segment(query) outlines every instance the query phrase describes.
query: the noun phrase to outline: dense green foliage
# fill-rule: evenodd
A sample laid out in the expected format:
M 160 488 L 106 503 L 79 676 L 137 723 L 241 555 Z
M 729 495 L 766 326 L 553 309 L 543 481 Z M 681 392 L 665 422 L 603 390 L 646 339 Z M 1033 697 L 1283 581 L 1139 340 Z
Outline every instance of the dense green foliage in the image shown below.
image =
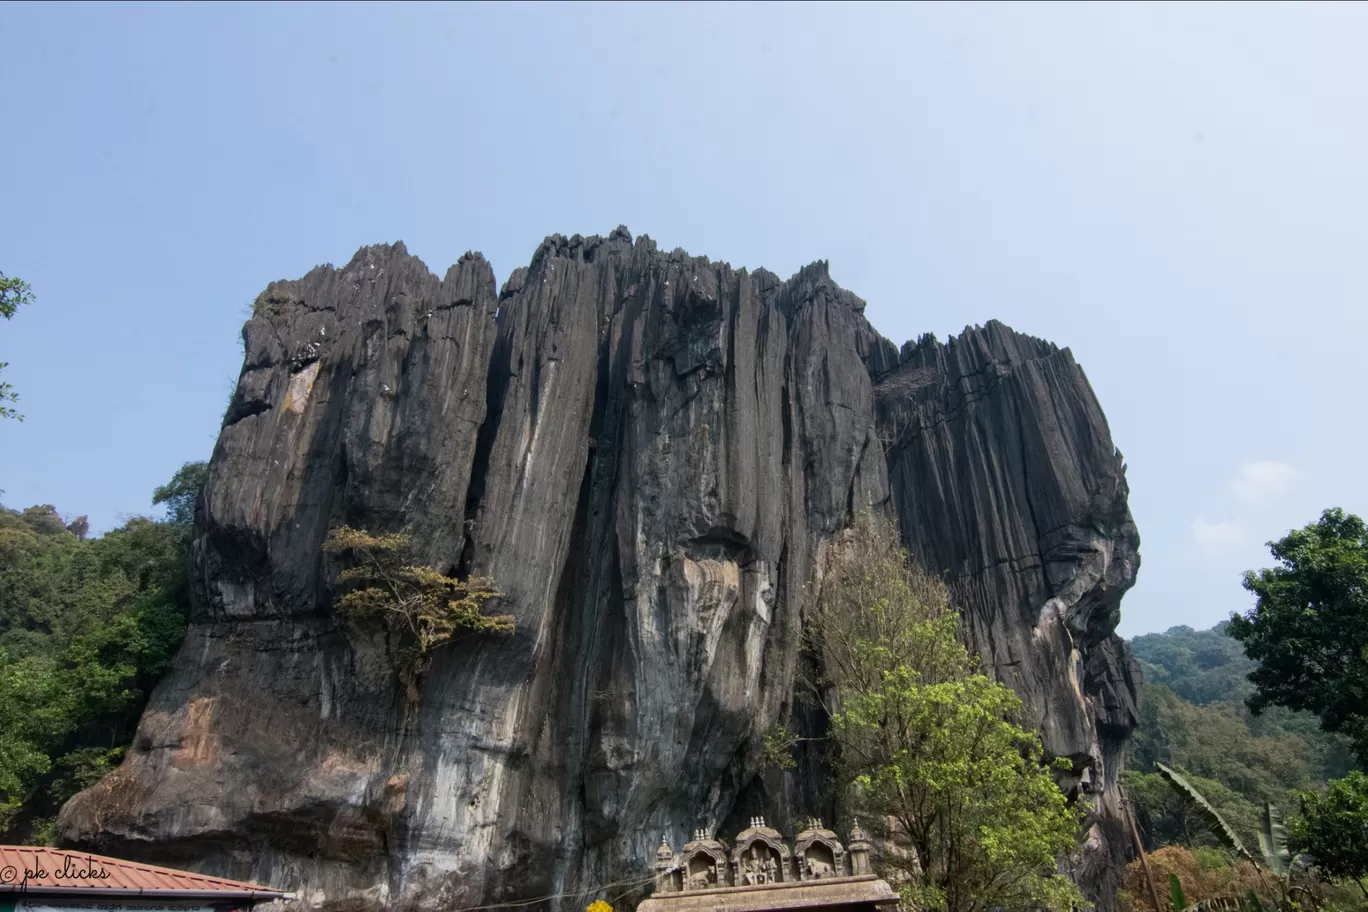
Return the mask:
M 1077 847 L 1079 816 L 1055 783 L 1037 735 L 1016 724 L 1021 702 L 1009 688 L 984 675 L 957 638 L 958 617 L 943 583 L 910 565 L 895 530 L 887 523 L 864 516 L 829 567 L 808 628 L 808 646 L 822 674 L 812 690 L 830 714 L 838 779 L 851 787 L 850 802 L 865 819 L 877 821 L 890 849 L 881 856 L 883 871 L 911 907 L 963 912 L 979 910 L 1067 910 L 1083 903 L 1075 885 L 1057 872 L 1057 861 Z
M 1362 909 L 1368 888 L 1368 777 L 1354 768 L 1368 759 L 1368 527 L 1357 517 L 1333 508 L 1309 525 L 1269 544 L 1276 566 L 1245 574 L 1244 585 L 1257 599 L 1254 609 L 1206 632 L 1178 626 L 1163 634 L 1138 637 L 1130 643 L 1146 677 L 1141 724 L 1130 746 L 1122 782 L 1144 830 L 1150 868 L 1180 881 L 1172 895 L 1205 894 L 1195 908 Z M 1143 865 L 1130 866 L 1121 902 L 1132 909 L 1141 905 Z M 1209 854 L 1243 845 L 1258 845 L 1258 855 L 1245 850 L 1221 859 Z M 1281 807 L 1294 815 L 1284 828 Z
M 1254 689 L 1246 677 L 1257 667 L 1257 663 L 1247 658 L 1240 644 L 1225 633 L 1227 623 L 1223 622 L 1208 630 L 1197 631 L 1187 626 L 1176 626 L 1161 634 L 1148 634 L 1136 637 L 1129 644 L 1144 673 L 1146 687 L 1162 685 L 1189 703 L 1202 706 L 1215 702 L 1243 701 Z
M 1331 783 L 1324 793 L 1310 793 L 1303 797 L 1300 818 L 1294 820 L 1290 829 L 1291 842 L 1295 850 L 1306 852 L 1329 877 L 1354 881 L 1368 898 L 1368 775 L 1355 771 L 1343 779 Z
M 1257 599 L 1255 607 L 1243 616 L 1234 616 L 1228 631 L 1260 665 L 1250 674 L 1255 690 L 1247 703 L 1256 714 L 1273 705 L 1316 713 L 1326 731 L 1343 733 L 1353 741 L 1361 759 L 1368 763 L 1368 527 L 1361 518 L 1337 509 L 1329 509 L 1315 522 L 1269 545 L 1278 566 L 1245 574 L 1244 585 Z
M 188 607 L 188 529 L 184 511 L 171 510 L 171 522 L 137 517 L 98 539 L 86 539 L 84 518 L 65 524 L 51 505 L 16 511 L 0 508 L 0 841 L 43 840 L 52 818 L 68 796 L 94 783 L 121 758 L 150 690 L 169 664 L 183 637 Z M 202 463 L 185 466 L 176 478 L 194 477 Z
M 1197 787 L 1182 774 L 1167 765 L 1160 763 L 1155 765 L 1160 775 L 1173 789 L 1180 799 L 1189 804 L 1199 816 L 1204 824 L 1221 843 L 1246 858 L 1252 860 L 1253 856 L 1245 846 L 1244 841 L 1223 816 L 1207 799 Z
M 33 296 L 29 285 L 21 279 L 6 276 L 0 272 L 0 316 L 7 320 L 12 318 L 20 306 L 32 303 Z M 18 396 L 8 382 L 0 381 L 0 418 L 12 418 L 22 421 L 23 417 L 9 403 L 17 402 Z M 0 372 L 8 366 L 8 362 L 0 362 Z
M 1146 842 L 1151 848 L 1166 844 L 1216 845 L 1206 829 L 1156 772 L 1156 762 L 1180 768 L 1246 841 L 1253 841 L 1265 802 L 1291 809 L 1297 807 L 1299 790 L 1319 787 L 1353 769 L 1355 759 L 1346 738 L 1324 733 L 1313 715 L 1273 706 L 1255 717 L 1244 703 L 1254 689 L 1247 676 L 1257 668 L 1220 624 L 1206 632 L 1178 626 L 1164 633 L 1136 637 L 1130 644 L 1146 678 L 1140 725 L 1129 747 L 1123 783 L 1139 812 Z

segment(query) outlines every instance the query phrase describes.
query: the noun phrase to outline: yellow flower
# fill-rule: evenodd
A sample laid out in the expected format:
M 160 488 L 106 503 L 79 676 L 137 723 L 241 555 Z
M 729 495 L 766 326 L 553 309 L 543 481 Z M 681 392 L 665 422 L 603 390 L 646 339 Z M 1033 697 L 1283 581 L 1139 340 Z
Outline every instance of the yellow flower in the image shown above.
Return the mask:
M 589 905 L 586 910 L 586 912 L 613 912 L 612 908 L 606 901 L 598 900 Z

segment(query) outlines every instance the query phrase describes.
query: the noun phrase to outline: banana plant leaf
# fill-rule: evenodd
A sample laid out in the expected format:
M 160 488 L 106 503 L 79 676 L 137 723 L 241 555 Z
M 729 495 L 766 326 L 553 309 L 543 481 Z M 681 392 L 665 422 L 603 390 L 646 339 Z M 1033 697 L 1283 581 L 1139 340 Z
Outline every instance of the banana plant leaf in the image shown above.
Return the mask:
M 1261 853 L 1268 868 L 1278 879 L 1285 879 L 1291 870 L 1292 860 L 1287 844 L 1286 832 L 1282 816 L 1277 807 L 1270 802 L 1265 805 L 1261 829 L 1258 835 Z
M 1198 902 L 1188 907 L 1182 912 L 1249 912 L 1246 898 L 1232 895 L 1224 895 L 1209 898 Z
M 1176 874 L 1170 872 L 1169 877 L 1170 898 L 1172 909 L 1176 912 L 1182 912 L 1188 908 L 1188 904 L 1180 881 Z
M 1235 832 L 1214 807 L 1206 800 L 1204 796 L 1181 775 L 1162 763 L 1154 764 L 1161 775 L 1183 796 L 1192 802 L 1215 833 L 1227 846 L 1249 860 L 1254 861 L 1253 857 Z

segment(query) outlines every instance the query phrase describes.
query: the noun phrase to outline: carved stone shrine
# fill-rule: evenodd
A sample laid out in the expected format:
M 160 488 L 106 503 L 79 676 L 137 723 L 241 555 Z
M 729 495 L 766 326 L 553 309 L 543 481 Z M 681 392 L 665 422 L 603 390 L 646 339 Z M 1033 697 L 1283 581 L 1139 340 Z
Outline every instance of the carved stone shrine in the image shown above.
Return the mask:
M 811 912 L 871 912 L 896 905 L 900 898 L 885 881 L 874 876 L 870 863 L 871 844 L 857 822 L 850 831 L 848 845 L 843 847 L 835 833 L 814 819 L 797 835 L 792 851 L 777 830 L 767 826 L 759 816 L 729 846 L 700 828 L 677 856 L 664 838 L 655 856 L 655 893 L 638 907 L 638 912 L 761 912 L 802 908 Z

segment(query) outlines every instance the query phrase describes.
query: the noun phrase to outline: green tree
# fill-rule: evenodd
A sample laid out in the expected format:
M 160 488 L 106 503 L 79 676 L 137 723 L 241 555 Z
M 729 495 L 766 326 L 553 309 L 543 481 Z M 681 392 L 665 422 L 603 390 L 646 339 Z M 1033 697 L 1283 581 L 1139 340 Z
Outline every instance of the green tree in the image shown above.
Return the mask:
M 8 277 L 0 272 L 0 316 L 7 320 L 12 318 L 20 306 L 32 303 L 33 297 L 30 286 L 22 280 L 14 277 Z M 18 395 L 8 382 L 0 381 L 0 418 L 12 418 L 22 421 L 23 417 L 12 406 L 6 404 L 18 401 Z M 0 372 L 8 366 L 8 362 L 0 362 Z
M 1291 844 L 1296 850 L 1306 852 L 1317 867 L 1333 880 L 1349 880 L 1357 885 L 1368 899 L 1368 777 L 1361 772 L 1353 771 L 1345 778 L 1331 783 L 1323 793 L 1309 792 L 1301 797 L 1302 817 L 1293 821 L 1290 830 Z
M 8 841 L 43 838 L 47 823 L 69 796 L 93 783 L 118 762 L 134 731 L 147 696 L 172 659 L 183 637 L 189 600 L 187 539 L 176 525 L 137 518 L 97 539 L 86 539 L 64 523 L 53 507 L 45 504 L 19 512 L 0 508 L 0 837 Z
M 1226 632 L 1227 622 L 1202 632 L 1183 626 L 1134 638 L 1130 646 L 1144 673 L 1145 685 L 1139 724 L 1128 744 L 1123 782 L 1141 814 L 1141 827 L 1149 848 L 1178 843 L 1197 845 L 1213 842 L 1153 769 L 1157 761 L 1186 770 L 1191 780 L 1248 839 L 1253 838 L 1261 805 L 1268 801 L 1295 808 L 1299 792 L 1344 775 L 1355 766 L 1351 743 L 1342 736 L 1322 731 L 1315 715 L 1273 705 L 1254 717 L 1244 701 L 1255 691 L 1247 676 L 1259 667 Z
M 1317 521 L 1268 545 L 1279 566 L 1245 574 L 1244 587 L 1257 597 L 1256 606 L 1245 615 L 1232 617 L 1227 630 L 1260 665 L 1249 676 L 1256 689 L 1247 702 L 1255 715 L 1272 705 L 1316 713 L 1325 731 L 1342 733 L 1352 740 L 1361 763 L 1368 760 L 1368 531 L 1362 519 L 1339 509 L 1327 509 Z
M 153 505 L 166 505 L 166 521 L 188 529 L 194 525 L 196 500 L 208 479 L 208 463 L 203 461 L 184 463 L 167 484 L 160 486 L 153 491 Z
M 837 773 L 851 788 L 854 807 L 873 820 L 888 821 L 883 865 L 912 907 L 967 912 L 996 908 L 1066 910 L 1083 902 L 1073 882 L 1057 873 L 1058 860 L 1076 847 L 1080 817 L 1056 785 L 1037 736 L 1015 723 L 1021 704 L 1010 689 L 984 675 L 957 637 L 958 617 L 943 583 L 911 565 L 891 523 L 864 515 L 827 570 L 808 628 L 808 644 L 822 671 L 812 688 L 829 712 Z
M 428 668 L 433 650 L 464 633 L 507 633 L 515 629 L 512 615 L 485 615 L 485 603 L 501 595 L 487 578 L 461 580 L 444 575 L 434 569 L 408 563 L 412 540 L 403 533 L 375 534 L 343 525 L 330 531 L 324 543 L 324 553 L 350 556 L 353 565 L 339 572 L 339 581 L 345 590 L 335 605 L 340 615 L 352 622 L 379 620 L 387 633 L 392 657 L 409 701 L 417 701 L 421 676 Z

